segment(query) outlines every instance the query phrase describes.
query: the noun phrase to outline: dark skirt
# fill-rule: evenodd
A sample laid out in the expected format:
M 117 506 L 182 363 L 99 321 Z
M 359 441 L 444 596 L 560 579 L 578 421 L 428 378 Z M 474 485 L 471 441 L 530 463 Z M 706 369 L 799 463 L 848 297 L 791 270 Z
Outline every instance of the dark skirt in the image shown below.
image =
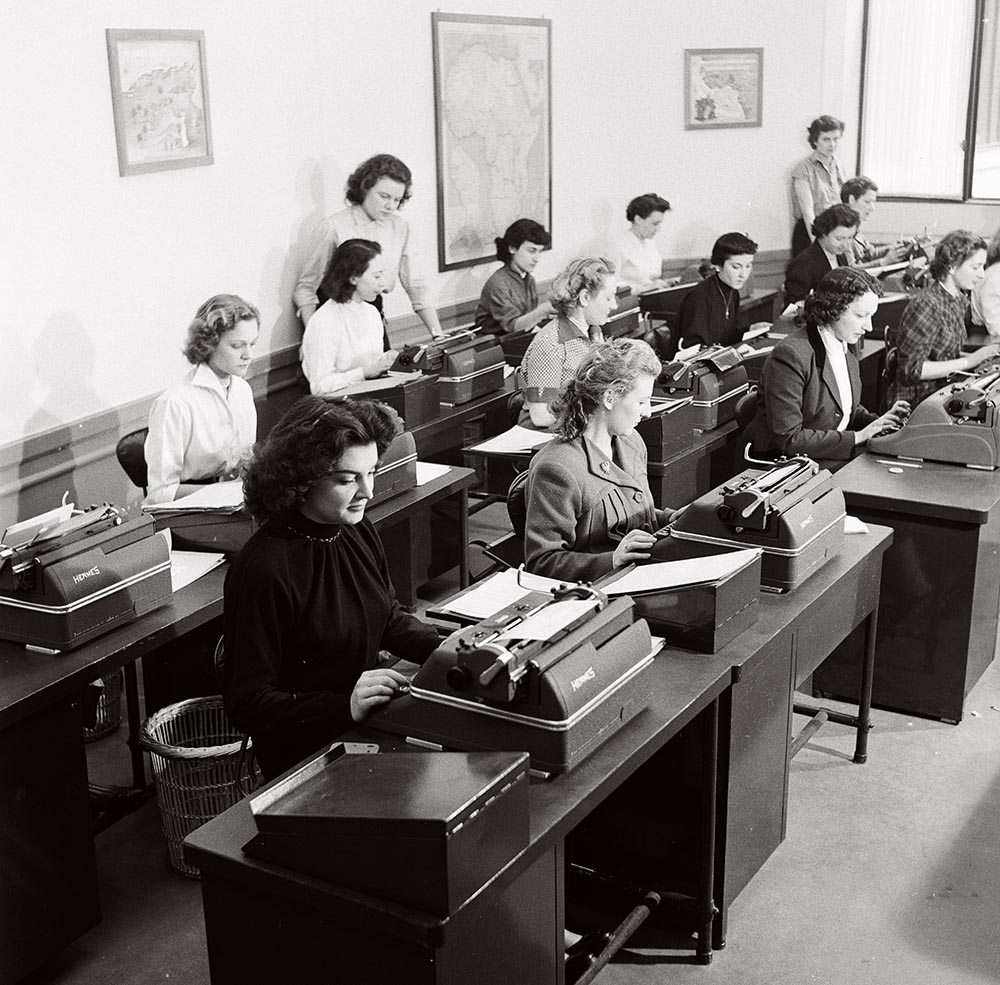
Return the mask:
M 792 257 L 796 256 L 808 247 L 812 241 L 810 238 L 803 219 L 799 218 L 795 223 L 792 236 Z

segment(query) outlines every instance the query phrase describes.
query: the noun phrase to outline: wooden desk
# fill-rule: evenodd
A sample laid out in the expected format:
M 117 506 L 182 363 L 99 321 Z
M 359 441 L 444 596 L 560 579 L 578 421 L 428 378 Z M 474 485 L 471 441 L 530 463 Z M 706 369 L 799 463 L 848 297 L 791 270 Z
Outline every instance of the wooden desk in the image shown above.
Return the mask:
M 902 314 L 911 296 L 903 293 L 890 293 L 879 299 L 878 308 L 872 319 L 872 330 L 870 334 L 871 339 L 884 340 L 887 330 L 891 333 L 899 327 Z
M 893 527 L 895 540 L 887 556 L 879 618 L 874 694 L 876 705 L 957 723 L 963 716 L 964 698 L 996 655 L 1000 600 L 1000 474 L 929 462 L 894 474 L 872 454 L 864 454 L 839 471 L 833 480 L 844 491 L 849 511 L 866 521 Z M 813 679 L 817 691 L 850 696 L 855 693 L 853 680 L 858 658 L 856 640 L 841 649 Z
M 213 984 L 259 980 L 311 980 L 317 968 L 329 969 L 332 954 L 340 974 L 364 973 L 369 982 L 562 982 L 567 837 L 607 822 L 618 832 L 613 844 L 622 847 L 621 831 L 628 831 L 634 882 L 663 889 L 678 879 L 707 877 L 706 852 L 714 846 L 715 946 L 723 946 L 728 905 L 784 837 L 786 817 L 792 684 L 856 626 L 870 620 L 877 607 L 882 554 L 892 534 L 876 527 L 869 535 L 848 537 L 843 551 L 790 595 L 763 595 L 759 622 L 714 656 L 668 648 L 654 662 L 656 702 L 566 775 L 531 784 L 531 830 L 529 847 L 475 897 L 445 919 L 415 911 L 242 856 L 241 847 L 255 833 L 248 806 L 242 802 L 191 835 L 186 844 L 188 859 L 200 867 Z M 704 831 L 706 766 L 710 767 L 716 707 L 719 715 L 715 844 Z M 360 729 L 358 735 L 394 749 L 397 739 Z M 664 812 L 664 790 L 682 791 Z M 645 803 L 647 818 L 636 818 L 635 803 Z M 267 948 L 247 947 L 247 940 L 267 940 Z
M 489 436 L 498 434 L 507 428 L 506 407 L 510 396 L 515 390 L 514 377 L 510 376 L 505 381 L 502 389 L 466 403 L 448 407 L 442 406 L 440 416 L 412 429 L 419 457 L 427 461 L 444 453 L 460 449 L 463 444 L 463 425 L 475 417 L 487 416 Z
M 780 302 L 781 292 L 775 289 L 756 289 L 746 298 L 741 298 L 737 318 L 737 326 L 741 332 L 745 332 L 751 325 L 757 322 L 774 322 L 776 316 L 780 313 L 777 309 Z

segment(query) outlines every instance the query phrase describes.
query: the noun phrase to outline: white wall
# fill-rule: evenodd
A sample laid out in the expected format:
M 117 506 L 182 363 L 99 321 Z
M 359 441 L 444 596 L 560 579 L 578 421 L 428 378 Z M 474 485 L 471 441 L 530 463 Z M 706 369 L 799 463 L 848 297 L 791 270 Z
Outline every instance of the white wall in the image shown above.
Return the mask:
M 396 0 L 301 0 L 295 3 L 226 5 L 184 0 L 152 2 L 35 0 L 32 4 L 5 4 L 0 12 L 0 82 L 5 93 L 0 118 L 7 145 L 0 202 L 5 279 L 0 285 L 0 334 L 12 400 L 2 401 L 0 445 L 160 390 L 184 370 L 178 350 L 187 322 L 202 299 L 222 290 L 256 301 L 262 312 L 261 352 L 298 341 L 289 296 L 306 234 L 324 214 L 341 208 L 344 178 L 363 157 L 385 150 L 404 158 L 415 174 L 414 198 L 405 208 L 429 270 L 436 269 L 436 207 L 430 7 Z M 727 228 L 747 231 L 767 250 L 787 247 L 789 228 L 787 172 L 806 151 L 803 127 L 820 111 L 857 115 L 842 86 L 825 87 L 823 66 L 802 56 L 801 37 L 821 39 L 833 29 L 829 3 L 785 0 L 754 4 L 730 0 L 694 5 L 672 0 L 637 0 L 611 8 L 602 0 L 546 0 L 536 3 L 465 0 L 448 5 L 448 11 L 551 17 L 553 24 L 553 251 L 543 257 L 538 278 L 549 278 L 576 253 L 606 249 L 608 237 L 624 225 L 624 206 L 631 196 L 655 189 L 674 204 L 659 243 L 665 255 L 703 255 Z M 215 157 L 213 166 L 121 178 L 117 172 L 104 28 L 184 28 L 205 30 Z M 763 128 L 683 131 L 683 48 L 761 45 L 764 49 Z M 442 305 L 476 296 L 492 265 L 433 276 Z M 407 310 L 404 297 L 389 299 L 389 314 Z

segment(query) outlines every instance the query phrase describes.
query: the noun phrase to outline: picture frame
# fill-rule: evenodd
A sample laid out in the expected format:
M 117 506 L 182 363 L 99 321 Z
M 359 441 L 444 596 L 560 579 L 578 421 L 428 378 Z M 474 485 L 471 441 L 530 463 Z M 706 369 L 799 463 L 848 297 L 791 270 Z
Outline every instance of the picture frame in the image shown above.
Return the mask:
M 689 130 L 762 126 L 762 90 L 763 48 L 717 48 L 713 49 L 685 49 L 684 71 L 685 129 Z
M 552 138 L 551 19 L 431 12 L 438 210 L 438 268 L 441 272 L 496 261 L 495 241 L 516 218 L 532 218 L 552 233 Z
M 120 177 L 158 171 L 214 164 L 212 141 L 204 32 L 195 30 L 110 29 L 106 31 L 114 124 Z

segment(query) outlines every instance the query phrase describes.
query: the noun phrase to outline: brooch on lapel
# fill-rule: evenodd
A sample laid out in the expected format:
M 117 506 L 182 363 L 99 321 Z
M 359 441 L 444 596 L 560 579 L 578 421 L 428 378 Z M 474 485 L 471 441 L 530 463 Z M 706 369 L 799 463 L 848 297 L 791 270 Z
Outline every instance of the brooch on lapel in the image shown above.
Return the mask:
M 604 474 L 609 475 L 610 473 L 610 463 L 606 461 L 602 461 L 599 466 L 601 470 Z

